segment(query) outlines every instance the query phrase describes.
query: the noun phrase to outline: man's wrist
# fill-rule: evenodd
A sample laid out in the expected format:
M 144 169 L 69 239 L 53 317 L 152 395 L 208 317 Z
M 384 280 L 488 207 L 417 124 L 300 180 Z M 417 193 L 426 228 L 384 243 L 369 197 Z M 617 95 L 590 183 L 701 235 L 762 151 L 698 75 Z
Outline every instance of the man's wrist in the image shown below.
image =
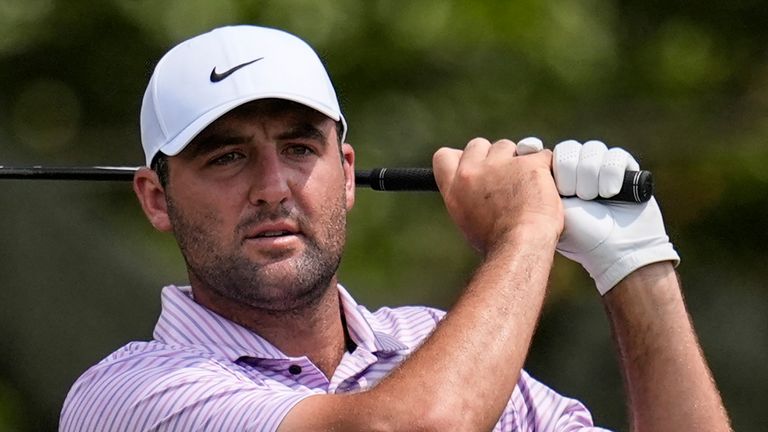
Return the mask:
M 608 267 L 598 270 L 587 267 L 591 277 L 594 279 L 600 294 L 604 295 L 623 280 L 641 269 L 652 264 L 657 263 L 666 262 L 676 266 L 680 260 L 679 256 L 673 247 L 671 243 L 667 242 L 662 244 L 653 245 L 638 249 L 630 252 L 613 262 Z M 648 269 L 639 273 L 639 275 L 645 275 Z
M 637 307 L 644 304 L 649 310 L 660 312 L 668 305 L 675 304 L 680 300 L 681 296 L 673 261 L 662 261 L 649 264 L 637 269 L 625 277 L 612 289 L 602 297 L 608 309 L 622 309 L 628 307 Z
M 518 224 L 499 234 L 494 242 L 490 244 L 485 257 L 490 257 L 507 250 L 519 251 L 525 249 L 539 250 L 543 252 L 548 251 L 554 254 L 555 248 L 559 239 L 560 233 L 555 229 L 544 229 L 541 225 L 525 224 Z

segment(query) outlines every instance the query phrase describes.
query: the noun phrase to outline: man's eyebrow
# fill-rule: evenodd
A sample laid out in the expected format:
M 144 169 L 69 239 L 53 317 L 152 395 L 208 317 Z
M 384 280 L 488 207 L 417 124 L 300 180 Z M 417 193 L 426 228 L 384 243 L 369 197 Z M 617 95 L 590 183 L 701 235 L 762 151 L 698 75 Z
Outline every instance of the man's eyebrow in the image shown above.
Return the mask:
M 277 135 L 277 139 L 283 140 L 300 139 L 312 139 L 324 143 L 327 139 L 326 134 L 314 125 L 306 122 L 301 122 L 293 125 L 287 130 Z
M 184 150 L 185 154 L 192 159 L 215 151 L 220 148 L 230 145 L 235 145 L 247 143 L 251 141 L 253 137 L 249 135 L 245 135 L 235 130 L 216 130 L 204 133 L 195 138 Z

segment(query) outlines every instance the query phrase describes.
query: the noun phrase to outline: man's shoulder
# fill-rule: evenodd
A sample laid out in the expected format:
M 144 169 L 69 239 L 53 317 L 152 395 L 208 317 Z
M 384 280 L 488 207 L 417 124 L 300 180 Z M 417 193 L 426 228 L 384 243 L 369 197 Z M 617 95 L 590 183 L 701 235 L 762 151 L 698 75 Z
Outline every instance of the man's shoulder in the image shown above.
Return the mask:
M 155 340 L 149 341 L 137 341 L 131 342 L 118 349 L 90 368 L 81 376 L 80 380 L 89 378 L 94 379 L 103 376 L 112 376 L 133 373 L 138 370 L 164 369 L 168 370 L 181 369 L 192 369 L 196 368 L 205 370 L 218 369 L 227 369 L 226 362 L 221 359 L 203 347 L 192 345 L 173 345 Z
M 72 386 L 65 400 L 61 415 L 62 430 L 110 430 L 114 428 L 104 426 L 104 413 L 126 417 L 131 410 L 159 397 L 164 393 L 172 394 L 172 390 L 196 383 L 201 386 L 208 381 L 225 381 L 231 383 L 246 383 L 244 377 L 221 360 L 214 357 L 200 348 L 192 346 L 173 346 L 154 340 L 128 343 L 85 371 Z M 88 428 L 80 427 L 87 424 L 94 426 Z
M 204 418 L 215 419 L 218 414 L 228 418 L 219 420 L 240 424 L 238 419 L 248 422 L 256 422 L 258 412 L 253 407 L 267 407 L 281 416 L 285 413 L 278 408 L 287 409 L 306 394 L 285 392 L 264 375 L 248 375 L 244 368 L 201 347 L 170 345 L 159 341 L 129 343 L 108 356 L 82 374 L 69 391 L 62 408 L 60 420 L 60 431 L 100 430 L 154 430 L 159 425 L 180 423 L 176 430 L 189 430 L 182 425 L 192 425 Z M 199 409 L 206 414 L 201 417 L 197 416 Z M 272 416 L 264 416 L 268 421 Z

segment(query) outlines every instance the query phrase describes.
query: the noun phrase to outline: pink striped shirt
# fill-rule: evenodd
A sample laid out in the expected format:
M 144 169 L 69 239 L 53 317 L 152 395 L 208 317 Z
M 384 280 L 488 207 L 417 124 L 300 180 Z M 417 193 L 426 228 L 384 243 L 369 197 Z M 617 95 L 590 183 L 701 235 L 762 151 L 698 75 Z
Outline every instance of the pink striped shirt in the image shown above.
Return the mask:
M 346 290 L 339 285 L 339 292 L 350 336 L 358 348 L 352 353 L 346 353 L 330 380 L 305 357 L 288 357 L 258 335 L 208 310 L 192 301 L 190 287 L 167 286 L 162 293 L 162 311 L 151 341 L 129 343 L 88 370 L 75 382 L 65 401 L 60 420 L 60 431 L 255 431 L 274 431 L 291 408 L 304 398 L 316 394 L 341 393 L 365 390 L 376 384 L 401 362 L 429 335 L 444 313 L 434 309 L 423 307 L 384 308 L 371 312 L 356 303 Z M 577 401 L 561 396 L 523 372 L 511 399 L 494 430 L 501 431 L 597 431 L 586 408 Z

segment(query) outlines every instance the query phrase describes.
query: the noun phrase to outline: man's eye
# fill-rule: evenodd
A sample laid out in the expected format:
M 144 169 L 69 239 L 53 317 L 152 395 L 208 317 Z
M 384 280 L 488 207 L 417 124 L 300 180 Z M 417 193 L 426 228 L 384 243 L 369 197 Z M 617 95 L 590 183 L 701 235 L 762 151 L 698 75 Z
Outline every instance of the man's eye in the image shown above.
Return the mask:
M 214 158 L 208 163 L 215 165 L 222 165 L 227 164 L 234 161 L 242 158 L 243 156 L 242 154 L 234 152 L 230 152 Z
M 293 145 L 286 148 L 285 152 L 289 155 L 296 156 L 304 156 L 309 155 L 315 153 L 310 147 L 303 145 Z

